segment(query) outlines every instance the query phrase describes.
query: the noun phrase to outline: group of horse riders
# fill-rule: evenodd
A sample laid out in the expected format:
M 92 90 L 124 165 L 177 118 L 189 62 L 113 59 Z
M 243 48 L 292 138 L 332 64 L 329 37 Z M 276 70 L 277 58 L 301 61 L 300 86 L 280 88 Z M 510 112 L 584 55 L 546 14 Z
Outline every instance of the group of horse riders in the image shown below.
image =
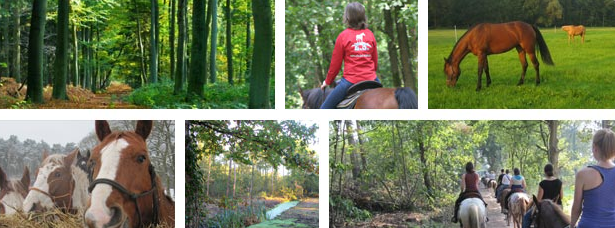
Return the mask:
M 501 169 L 501 172 L 497 179 L 497 185 L 495 193 L 498 200 L 498 203 L 503 204 L 505 209 L 508 210 L 508 202 L 511 195 L 518 192 L 522 192 L 525 193 L 527 187 L 525 179 L 520 173 L 519 168 L 514 168 L 512 177 L 509 173 L 511 172 L 507 169 Z M 459 221 L 457 217 L 458 214 L 459 206 L 464 199 L 473 198 L 478 198 L 482 200 L 486 207 L 487 205 L 479 191 L 479 176 L 474 170 L 473 162 L 468 162 L 465 167 L 466 173 L 462 175 L 461 184 L 462 191 L 459 196 L 455 204 L 454 217 L 450 220 L 455 223 Z M 563 195 L 562 185 L 562 181 L 555 177 L 553 171 L 553 167 L 550 163 L 544 166 L 545 179 L 539 183 L 539 189 L 537 197 L 538 200 L 547 199 L 551 200 L 561 207 L 562 203 L 561 199 Z M 523 221 L 522 223 L 524 228 L 529 228 L 531 223 L 531 214 L 532 210 L 531 208 L 524 213 Z M 501 198 L 501 195 L 505 189 L 509 189 L 509 190 L 505 197 Z M 484 183 L 490 183 L 490 176 Z
M 570 217 L 562 212 L 563 182 L 554 175 L 554 167 L 550 164 L 544 165 L 544 178 L 539 184 L 538 192 L 533 201 L 527 199 L 525 178 L 521 174 L 518 168 L 513 169 L 514 176 L 509 175 L 509 170 L 502 170 L 498 178 L 496 192 L 500 204 L 507 210 L 511 195 L 517 193 L 522 196 L 512 197 L 511 200 L 522 198 L 525 206 L 521 207 L 523 211 L 518 212 L 512 210 L 520 210 L 516 206 L 510 209 L 514 212 L 514 221 L 517 224 L 521 222 L 523 228 L 529 228 L 534 222 L 536 227 L 553 227 L 547 222 L 554 222 L 554 217 L 558 217 L 558 223 L 567 225 L 571 228 L 581 227 L 606 228 L 612 228 L 615 223 L 615 199 L 612 195 L 615 184 L 615 133 L 609 129 L 600 129 L 594 135 L 592 141 L 592 154 L 597 163 L 584 168 L 578 171 L 575 177 L 574 197 Z M 455 206 L 455 215 L 451 221 L 457 222 L 457 215 L 463 211 L 458 209 L 464 199 L 477 198 L 483 200 L 478 188 L 479 176 L 475 171 L 472 163 L 468 162 L 465 167 L 466 173 L 462 175 L 461 184 L 461 192 Z M 541 214 L 545 211 L 539 209 L 543 203 L 549 203 L 557 213 L 549 215 Z M 483 207 L 484 222 L 488 221 Z M 518 217 L 523 212 L 522 220 Z M 509 189 L 509 193 L 504 194 Z

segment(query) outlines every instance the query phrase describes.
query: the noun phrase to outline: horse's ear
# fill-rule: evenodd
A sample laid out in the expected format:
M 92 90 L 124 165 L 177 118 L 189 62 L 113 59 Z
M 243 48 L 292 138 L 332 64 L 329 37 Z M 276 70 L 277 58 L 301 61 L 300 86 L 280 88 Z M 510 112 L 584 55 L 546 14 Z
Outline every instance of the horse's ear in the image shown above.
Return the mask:
M 64 158 L 64 162 L 65 166 L 70 166 L 74 164 L 76 159 L 75 159 L 79 153 L 79 151 L 80 150 L 76 149 L 70 153 Z
M 105 137 L 111 133 L 111 131 L 108 122 L 104 120 L 96 120 L 95 123 L 95 128 L 96 134 L 99 140 L 99 141 L 103 141 Z
M 300 85 L 298 83 L 297 85 L 298 89 L 303 100 L 305 101 L 304 92 Z
M 143 138 L 144 140 L 147 139 L 147 138 L 151 132 L 153 124 L 153 121 L 151 120 L 141 120 L 137 122 L 137 124 L 135 132 Z
M 447 58 L 443 58 L 446 64 L 447 62 L 448 64 L 448 59 Z
M 538 201 L 536 196 L 535 195 L 531 195 L 533 196 L 533 201 L 535 205 L 538 205 Z
M 1 167 L 0 168 L 0 189 L 3 189 L 7 187 L 8 182 L 6 173 L 5 173 Z
M 28 187 L 30 186 L 30 177 L 29 168 L 26 166 L 25 165 L 24 171 L 22 176 L 21 181 L 23 185 L 23 186 Z
M 45 149 L 43 152 L 42 156 L 42 160 L 45 160 L 49 155 L 48 151 Z

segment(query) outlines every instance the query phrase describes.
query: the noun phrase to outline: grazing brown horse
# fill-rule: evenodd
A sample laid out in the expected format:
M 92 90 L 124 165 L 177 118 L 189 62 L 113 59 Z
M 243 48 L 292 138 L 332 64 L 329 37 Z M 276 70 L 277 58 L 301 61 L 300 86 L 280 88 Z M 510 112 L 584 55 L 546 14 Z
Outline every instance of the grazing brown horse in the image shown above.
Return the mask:
M 531 201 L 529 197 L 526 193 L 520 192 L 516 192 L 511 195 L 509 199 L 509 209 L 507 219 L 507 225 L 510 225 L 510 219 L 512 216 L 513 224 L 513 228 L 521 228 L 522 223 L 522 219 L 528 208 Z
M 418 109 L 418 102 L 416 94 L 409 88 L 402 87 L 400 88 L 378 88 L 365 91 L 357 100 L 354 109 Z M 332 90 L 333 89 L 328 88 L 324 91 L 319 88 L 310 89 L 305 91 L 299 88 L 303 102 L 302 109 L 318 109 Z
M 568 34 L 568 43 L 569 45 L 571 40 L 574 41 L 574 36 L 581 36 L 582 40 L 582 43 L 584 43 L 585 35 L 585 31 L 586 33 L 585 27 L 582 25 L 577 26 L 571 25 L 565 25 L 567 26 L 562 26 L 562 30 L 567 32 Z
M 174 224 L 174 202 L 162 192 L 164 188 L 152 165 L 145 140 L 150 134 L 152 127 L 152 121 L 137 121 L 136 131 L 112 132 L 107 121 L 95 121 L 96 134 L 100 142 L 92 151 L 88 164 L 92 171 L 93 180 L 90 184 L 91 199 L 85 214 L 86 226 L 99 228 L 106 227 L 146 227 L 159 224 Z
M 48 155 L 47 151 L 43 151 L 43 160 L 36 172 L 36 177 L 35 181 L 23 203 L 24 212 L 40 212 L 50 210 L 57 208 L 63 211 L 75 213 L 80 210 L 85 208 L 89 195 L 87 191 L 89 183 L 87 176 L 86 170 L 79 167 L 80 162 L 87 159 L 81 155 L 79 149 L 75 149 L 70 154 L 58 154 Z
M 561 208 L 552 201 L 547 199 L 543 199 L 540 203 L 535 196 L 533 196 L 533 201 L 536 206 L 532 212 L 532 220 L 535 228 L 563 228 L 569 226 L 571 222 L 570 217 L 563 212 Z
M 512 22 L 499 24 L 483 23 L 477 25 L 469 29 L 459 40 L 454 47 L 449 57 L 445 59 L 444 71 L 447 77 L 446 83 L 450 88 L 455 86 L 461 73 L 459 65 L 468 53 L 472 53 L 478 57 L 478 79 L 476 91 L 480 91 L 482 84 L 481 82 L 483 70 L 485 72 L 487 81 L 487 86 L 491 85 L 491 80 L 488 63 L 487 56 L 493 54 L 498 54 L 506 52 L 514 48 L 517 50 L 522 68 L 522 72 L 521 77 L 517 85 L 523 85 L 528 64 L 525 54 L 529 55 L 531 61 L 536 71 L 536 84 L 540 84 L 539 67 L 539 63 L 536 57 L 536 46 L 539 49 L 543 62 L 549 65 L 553 65 L 549 50 L 545 41 L 537 27 L 518 21 Z
M 8 215 L 16 213 L 18 211 L 22 210 L 22 205 L 25 198 L 27 194 L 27 190 L 30 183 L 29 169 L 25 167 L 21 180 L 9 180 L 5 172 L 0 167 L 0 214 L 6 214 Z

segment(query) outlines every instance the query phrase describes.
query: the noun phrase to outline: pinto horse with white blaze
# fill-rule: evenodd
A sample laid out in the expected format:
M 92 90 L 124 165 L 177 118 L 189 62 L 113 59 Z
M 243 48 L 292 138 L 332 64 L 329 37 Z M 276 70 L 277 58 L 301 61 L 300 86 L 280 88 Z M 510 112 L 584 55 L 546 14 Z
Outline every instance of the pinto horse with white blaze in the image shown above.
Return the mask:
M 0 214 L 10 215 L 22 210 L 22 206 L 24 199 L 27 195 L 27 191 L 30 181 L 29 169 L 25 167 L 21 180 L 9 180 L 5 172 L 0 167 Z
M 469 198 L 462 201 L 459 208 L 459 218 L 461 222 L 461 227 L 466 228 L 486 228 L 486 210 L 484 202 L 478 198 Z
M 111 132 L 108 121 L 95 121 L 96 134 L 100 142 L 92 151 L 88 164 L 91 169 L 93 179 L 89 188 L 91 195 L 90 202 L 85 213 L 85 222 L 88 227 L 146 227 L 159 224 L 174 225 L 174 202 L 163 193 L 163 186 L 152 165 L 147 147 L 146 140 L 152 129 L 152 121 L 137 121 L 136 131 Z
M 88 159 L 81 155 L 79 149 L 75 149 L 70 154 L 57 154 L 49 155 L 46 150 L 43 153 L 43 160 L 38 168 L 35 181 L 23 203 L 24 212 L 40 212 L 50 210 L 57 208 L 63 211 L 75 213 L 85 208 L 89 196 L 87 189 L 89 183 L 86 171 L 78 166 L 81 162 Z

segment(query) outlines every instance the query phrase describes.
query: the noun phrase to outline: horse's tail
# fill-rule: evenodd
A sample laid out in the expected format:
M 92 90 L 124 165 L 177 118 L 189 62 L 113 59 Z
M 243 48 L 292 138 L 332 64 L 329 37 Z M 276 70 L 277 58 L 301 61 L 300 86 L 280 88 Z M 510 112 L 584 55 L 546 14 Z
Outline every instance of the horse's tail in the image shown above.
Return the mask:
M 469 209 L 469 223 L 470 227 L 474 228 L 478 228 L 480 226 L 479 217 L 480 217 L 479 212 L 478 205 L 471 205 Z
M 551 57 L 550 52 L 546 43 L 541 33 L 537 27 L 533 25 L 532 26 L 532 27 L 536 34 L 536 41 L 537 41 L 541 56 L 543 62 L 549 65 L 554 65 L 553 61 Z
M 418 100 L 416 94 L 410 88 L 404 87 L 400 87 L 395 90 L 395 97 L 398 103 L 398 105 L 399 109 L 418 109 Z

